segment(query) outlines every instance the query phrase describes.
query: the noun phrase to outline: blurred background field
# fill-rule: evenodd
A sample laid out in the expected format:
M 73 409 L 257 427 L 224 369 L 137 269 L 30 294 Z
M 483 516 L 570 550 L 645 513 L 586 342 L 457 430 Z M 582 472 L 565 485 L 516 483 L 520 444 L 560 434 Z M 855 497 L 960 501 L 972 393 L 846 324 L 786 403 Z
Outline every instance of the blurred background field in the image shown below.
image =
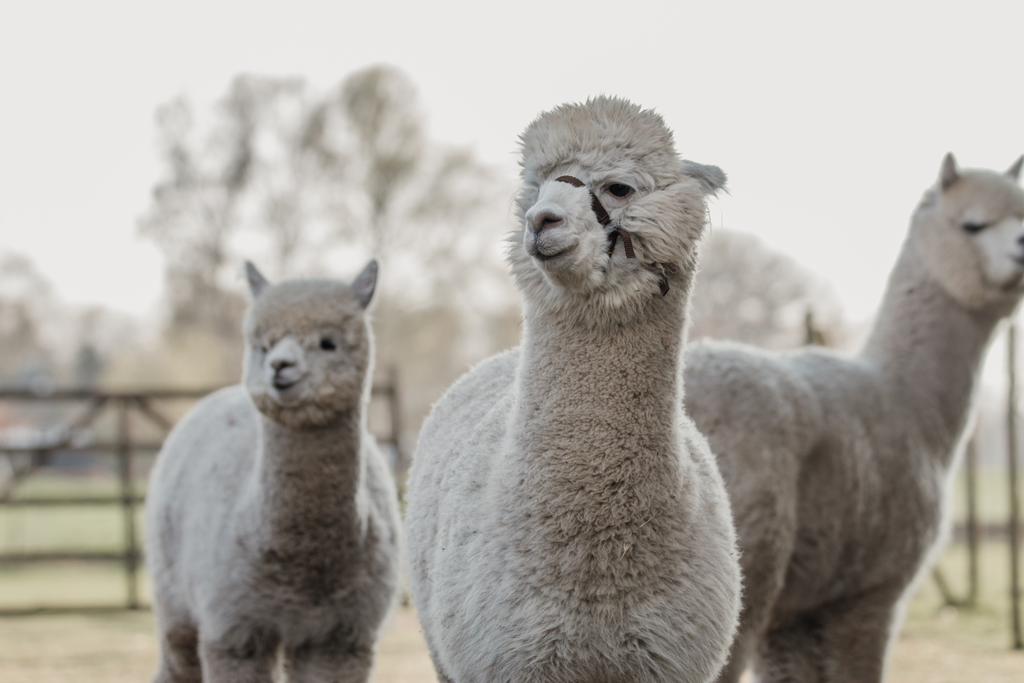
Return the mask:
M 947 605 L 930 574 L 923 577 L 908 607 L 905 624 L 892 652 L 889 681 L 896 683 L 965 683 L 979 681 L 1016 683 L 1024 673 L 1024 653 L 1010 650 L 1009 579 L 1008 546 L 1004 539 L 991 539 L 980 543 L 978 589 L 975 606 Z M 75 681 L 115 683 L 150 679 L 157 657 L 152 613 L 144 610 L 0 617 L 0 679 L 6 683 Z M 123 562 L 69 562 L 0 567 L 0 609 L 118 605 L 127 599 Z M 99 509 L 0 508 L 0 553 L 63 550 L 117 551 L 124 541 L 123 516 L 118 505 Z M 381 641 L 375 683 L 423 683 L 435 681 L 414 614 L 410 608 L 399 608 L 389 623 Z M 50 475 L 27 481 L 19 495 L 31 496 L 65 494 L 104 496 L 117 489 L 114 476 L 79 479 Z M 979 479 L 981 522 L 994 524 L 1005 520 L 1007 480 L 1000 472 L 983 471 Z M 937 563 L 956 598 L 966 598 L 968 591 L 968 554 L 964 542 L 952 542 Z M 150 604 L 149 584 L 143 573 L 138 592 L 143 605 Z M 956 519 L 964 518 L 962 496 L 957 496 Z M 141 517 L 136 530 L 142 535 Z
M 149 680 L 155 668 L 157 649 L 150 611 L 84 615 L 58 615 L 0 618 L 0 679 L 8 683 L 54 683 L 66 681 L 121 683 Z M 1018 683 L 1024 670 L 1024 653 L 1010 650 L 1005 585 L 998 585 L 999 571 L 986 572 L 978 608 L 967 610 L 944 607 L 939 595 L 927 581 L 911 603 L 906 624 L 892 652 L 888 681 L 892 683 Z M 432 683 L 436 680 L 413 612 L 407 608 L 398 610 L 386 627 L 380 646 L 374 683 Z M 116 596 L 123 583 L 116 566 L 86 570 L 73 566 L 31 580 L 4 572 L 2 581 L 9 587 L 14 585 L 52 598 L 55 579 L 61 581 L 64 590 L 78 594 L 91 593 L 94 599 Z M 989 559 L 1005 564 L 1005 545 L 987 544 L 984 566 L 996 567 Z M 942 560 L 952 578 L 964 552 L 955 548 Z M 11 597 L 4 589 L 3 600 Z
M 69 680 L 111 683 L 148 680 L 153 672 L 158 651 L 150 612 L 122 612 L 113 614 L 18 617 L 0 619 L 0 679 L 8 683 L 55 683 Z M 892 652 L 888 682 L 893 683 L 1018 683 L 1024 670 L 1024 653 L 1009 650 L 1005 587 L 986 583 L 978 608 L 970 610 L 945 608 L 937 593 L 926 583 L 911 603 L 906 625 Z M 410 609 L 399 609 L 388 624 L 380 644 L 374 683 L 433 683 L 435 679 L 415 617 Z M 120 586 L 117 568 L 80 573 L 72 566 L 62 577 L 52 573 L 46 578 L 58 578 L 76 590 L 115 593 Z M 1005 547 L 994 545 L 985 547 L 986 558 L 1005 560 Z M 26 589 L 47 591 L 42 582 L 24 582 Z M 951 569 L 957 559 L 955 550 L 947 558 Z M 4 575 L 5 583 L 19 578 Z

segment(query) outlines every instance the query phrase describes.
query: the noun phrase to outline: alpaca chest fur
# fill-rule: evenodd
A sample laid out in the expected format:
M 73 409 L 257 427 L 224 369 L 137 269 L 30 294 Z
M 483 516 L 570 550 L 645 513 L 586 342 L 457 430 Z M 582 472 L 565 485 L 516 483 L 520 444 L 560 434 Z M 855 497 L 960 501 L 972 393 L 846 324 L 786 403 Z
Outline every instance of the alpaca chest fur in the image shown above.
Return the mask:
M 348 458 L 337 444 L 358 442 L 359 424 L 351 417 L 336 425 L 305 436 L 302 458 L 265 458 L 270 462 L 257 461 L 252 482 L 254 491 L 240 501 L 248 510 L 236 510 L 237 517 L 244 521 L 238 535 L 239 541 L 247 546 L 254 573 L 274 585 L 293 589 L 289 600 L 314 605 L 344 598 L 358 586 L 356 574 L 382 570 L 376 561 L 369 568 L 356 561 L 384 540 L 371 521 L 370 501 L 365 490 L 366 457 Z M 295 452 L 286 430 L 263 418 L 261 454 Z
M 409 537 L 433 537 L 433 546 L 410 553 L 414 576 L 420 568 L 426 579 L 416 592 L 421 622 L 437 626 L 433 637 L 458 645 L 463 667 L 485 673 L 469 680 L 684 680 L 684 670 L 664 667 L 680 650 L 700 648 L 704 624 L 730 596 L 729 536 L 719 537 L 704 528 L 716 512 L 705 509 L 708 492 L 699 479 L 716 475 L 710 457 L 695 465 L 670 449 L 654 450 L 657 439 L 638 439 L 630 415 L 608 410 L 605 418 L 584 419 L 577 430 L 544 429 L 543 424 L 560 421 L 566 411 L 549 406 L 543 410 L 515 397 L 513 380 L 492 384 L 494 395 L 482 395 L 473 377 L 523 362 L 520 349 L 486 363 L 451 389 L 424 426 L 421 443 L 440 437 L 433 419 L 455 419 L 461 411 L 446 411 L 448 402 L 462 406 L 467 423 L 475 425 L 463 441 L 446 436 L 448 464 L 435 471 L 428 460 L 418 461 L 413 475 L 418 487 L 444 492 L 435 526 L 419 515 L 419 494 L 410 495 Z M 506 405 L 516 420 L 532 421 L 539 440 L 521 452 L 506 432 Z M 481 450 L 504 443 L 525 458 L 480 459 Z M 502 613 L 501 620 L 480 620 L 479 613 Z M 479 402 L 494 403 L 495 409 L 479 415 Z M 715 548 L 718 553 L 693 553 L 693 547 Z M 586 410 L 578 398 L 564 403 Z M 449 662 L 445 671 L 459 671 L 457 662 Z M 464 401 L 463 389 L 478 400 Z M 576 437 L 585 447 L 569 447 Z
M 509 527 L 528 529 L 521 540 L 528 555 L 528 545 L 542 540 L 563 545 L 568 538 L 593 544 L 591 552 L 606 553 L 614 559 L 622 558 L 624 548 L 637 546 L 637 536 L 660 537 L 651 528 L 674 522 L 680 513 L 677 492 L 689 477 L 692 464 L 681 458 L 679 425 L 686 419 L 682 413 L 678 378 L 664 378 L 657 368 L 678 364 L 679 334 L 646 337 L 626 327 L 616 327 L 609 334 L 597 333 L 592 336 L 559 334 L 559 322 L 539 320 L 549 333 L 536 340 L 529 333 L 521 354 L 520 384 L 509 452 L 518 456 L 505 458 L 497 479 L 508 484 L 500 493 L 504 501 L 502 519 L 514 520 Z

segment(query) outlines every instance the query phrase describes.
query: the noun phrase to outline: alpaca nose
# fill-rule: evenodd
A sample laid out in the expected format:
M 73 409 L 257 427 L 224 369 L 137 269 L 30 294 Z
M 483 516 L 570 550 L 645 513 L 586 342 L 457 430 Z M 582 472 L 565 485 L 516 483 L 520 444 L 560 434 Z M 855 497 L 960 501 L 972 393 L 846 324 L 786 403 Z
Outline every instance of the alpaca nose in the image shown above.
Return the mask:
M 299 382 L 304 374 L 304 370 L 301 357 L 295 353 L 291 343 L 285 342 L 275 347 L 268 359 L 268 364 L 271 370 L 269 381 L 276 389 L 283 390 Z
M 547 229 L 559 227 L 563 225 L 565 221 L 565 217 L 550 209 L 542 209 L 535 211 L 532 210 L 527 213 L 527 220 L 533 232 L 539 234 Z
M 301 347 L 293 337 L 288 336 L 275 344 L 266 358 L 266 363 L 272 373 L 272 379 L 275 383 L 283 381 L 285 377 L 292 378 L 297 374 L 304 372 Z
M 279 357 L 272 360 L 270 364 L 275 371 L 275 372 L 279 372 L 288 367 L 292 367 L 296 364 L 294 359 L 281 357 Z

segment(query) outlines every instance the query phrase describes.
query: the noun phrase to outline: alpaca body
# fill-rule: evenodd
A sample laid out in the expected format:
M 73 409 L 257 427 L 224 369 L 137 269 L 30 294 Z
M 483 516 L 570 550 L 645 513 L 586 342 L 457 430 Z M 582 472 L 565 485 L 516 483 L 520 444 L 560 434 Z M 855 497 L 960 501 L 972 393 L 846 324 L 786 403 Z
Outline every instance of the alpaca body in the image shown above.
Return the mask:
M 436 521 L 418 514 L 421 504 L 410 501 L 409 537 L 417 537 L 417 552 L 412 560 L 417 608 L 434 655 L 455 650 L 470 661 L 438 659 L 437 665 L 455 680 L 612 681 L 689 680 L 696 672 L 679 663 L 681 652 L 704 649 L 703 640 L 728 634 L 731 568 L 727 532 L 713 524 L 724 502 L 707 482 L 718 480 L 706 445 L 682 413 L 664 423 L 669 431 L 681 425 L 689 440 L 688 449 L 706 455 L 696 462 L 684 458 L 652 429 L 638 440 L 635 427 L 652 417 L 625 409 L 615 395 L 645 392 L 630 363 L 584 378 L 560 374 L 542 407 L 522 398 L 521 409 L 514 390 L 516 373 L 525 371 L 520 348 L 486 361 L 453 387 L 435 408 L 420 437 L 423 446 L 443 441 L 448 447 L 445 461 L 417 460 L 416 488 L 441 492 Z M 506 427 L 510 414 L 538 412 L 577 429 L 547 429 L 545 424 L 523 425 L 545 434 L 528 444 L 512 441 L 512 448 L 529 454 L 529 461 L 514 463 L 482 455 L 512 439 Z M 596 395 L 602 405 L 578 402 L 579 381 L 607 380 L 613 373 L 621 386 Z M 457 443 L 443 426 L 455 421 L 475 427 Z M 677 486 L 643 486 L 654 483 L 654 472 Z M 480 619 L 489 612 L 502 613 L 502 619 Z M 711 548 L 704 558 L 692 548 Z
M 357 367 L 342 381 L 337 376 L 315 387 L 319 395 L 337 398 L 334 406 L 319 405 L 322 424 L 308 425 L 308 403 L 290 398 L 268 416 L 254 406 L 269 399 L 253 390 L 266 364 L 247 356 L 248 388 L 230 387 L 203 399 L 171 433 L 154 469 L 147 507 L 148 548 L 163 655 L 157 681 L 269 681 L 280 655 L 288 679 L 307 681 L 367 681 L 377 633 L 393 601 L 398 582 L 398 500 L 388 467 L 363 422 L 364 374 L 369 366 L 369 339 L 358 334 L 362 320 L 353 318 L 351 329 L 334 333 L 339 348 L 323 352 L 336 367 L 349 361 L 339 357 L 349 350 Z M 274 379 L 296 369 L 274 355 L 291 353 L 288 340 L 266 343 Z M 304 371 L 315 378 L 321 374 L 314 358 Z M 288 376 L 283 393 L 303 385 Z M 313 315 L 308 327 L 315 327 L 330 315 Z M 281 307 L 296 312 L 294 300 Z M 342 338 L 356 339 L 350 347 Z
M 926 195 L 892 275 L 875 327 L 864 349 L 851 359 L 813 348 L 776 355 L 730 343 L 697 344 L 687 355 L 688 413 L 708 439 L 726 481 L 739 534 L 745 591 L 740 631 L 722 681 L 736 681 L 751 656 L 761 680 L 806 683 L 882 680 L 888 644 L 898 628 L 901 598 L 930 559 L 944 531 L 945 501 L 958 444 L 965 430 L 981 360 L 998 321 L 1013 309 L 1020 291 L 1021 266 L 1007 276 L 992 276 L 1004 263 L 989 268 L 970 243 L 959 243 L 964 216 L 988 206 L 991 224 L 1008 226 L 1002 258 L 1024 260 L 1024 195 L 1010 179 L 986 172 L 968 172 L 963 178 Z
M 639 152 L 626 164 L 606 135 L 594 134 L 576 157 L 544 165 L 534 155 L 559 146 L 531 147 L 531 132 L 570 136 L 562 114 L 588 119 L 583 127 L 609 125 L 612 138 L 620 125 L 642 124 L 662 130 L 629 104 L 603 98 L 542 116 L 524 135 L 524 190 L 519 202 L 527 239 L 514 236 L 509 259 L 525 298 L 526 318 L 522 346 L 483 362 L 456 383 L 434 407 L 421 432 L 410 477 L 408 524 L 411 588 L 429 648 L 442 681 L 609 683 L 616 681 L 705 681 L 716 675 L 728 647 L 738 606 L 738 574 L 726 496 L 706 443 L 681 410 L 683 394 L 681 365 L 692 262 L 691 251 L 703 226 L 703 192 L 700 181 L 686 176 L 672 153 L 667 159 L 671 180 L 609 213 L 628 231 L 641 258 L 653 257 L 662 236 L 669 292 L 662 297 L 655 273 L 626 259 L 622 246 L 608 254 L 608 235 L 593 216 L 586 189 L 553 180 L 564 173 L 594 180 L 595 157 L 620 164 L 604 182 L 636 184 L 649 159 Z

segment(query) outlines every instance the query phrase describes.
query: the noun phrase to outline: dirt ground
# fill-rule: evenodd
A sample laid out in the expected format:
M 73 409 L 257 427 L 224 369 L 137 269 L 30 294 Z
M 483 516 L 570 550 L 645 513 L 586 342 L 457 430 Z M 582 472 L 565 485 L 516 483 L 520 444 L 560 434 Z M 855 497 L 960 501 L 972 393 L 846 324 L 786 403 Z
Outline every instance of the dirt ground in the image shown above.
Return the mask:
M 7 683 L 136 683 L 149 680 L 154 672 L 157 655 L 152 616 L 149 612 L 94 615 L 19 617 L 0 619 L 0 681 Z M 973 640 L 911 631 L 898 640 L 893 653 L 887 683 L 1021 683 L 1024 679 L 1024 654 Z M 381 641 L 374 683 L 436 683 L 415 616 L 411 610 L 400 610 L 393 617 Z

